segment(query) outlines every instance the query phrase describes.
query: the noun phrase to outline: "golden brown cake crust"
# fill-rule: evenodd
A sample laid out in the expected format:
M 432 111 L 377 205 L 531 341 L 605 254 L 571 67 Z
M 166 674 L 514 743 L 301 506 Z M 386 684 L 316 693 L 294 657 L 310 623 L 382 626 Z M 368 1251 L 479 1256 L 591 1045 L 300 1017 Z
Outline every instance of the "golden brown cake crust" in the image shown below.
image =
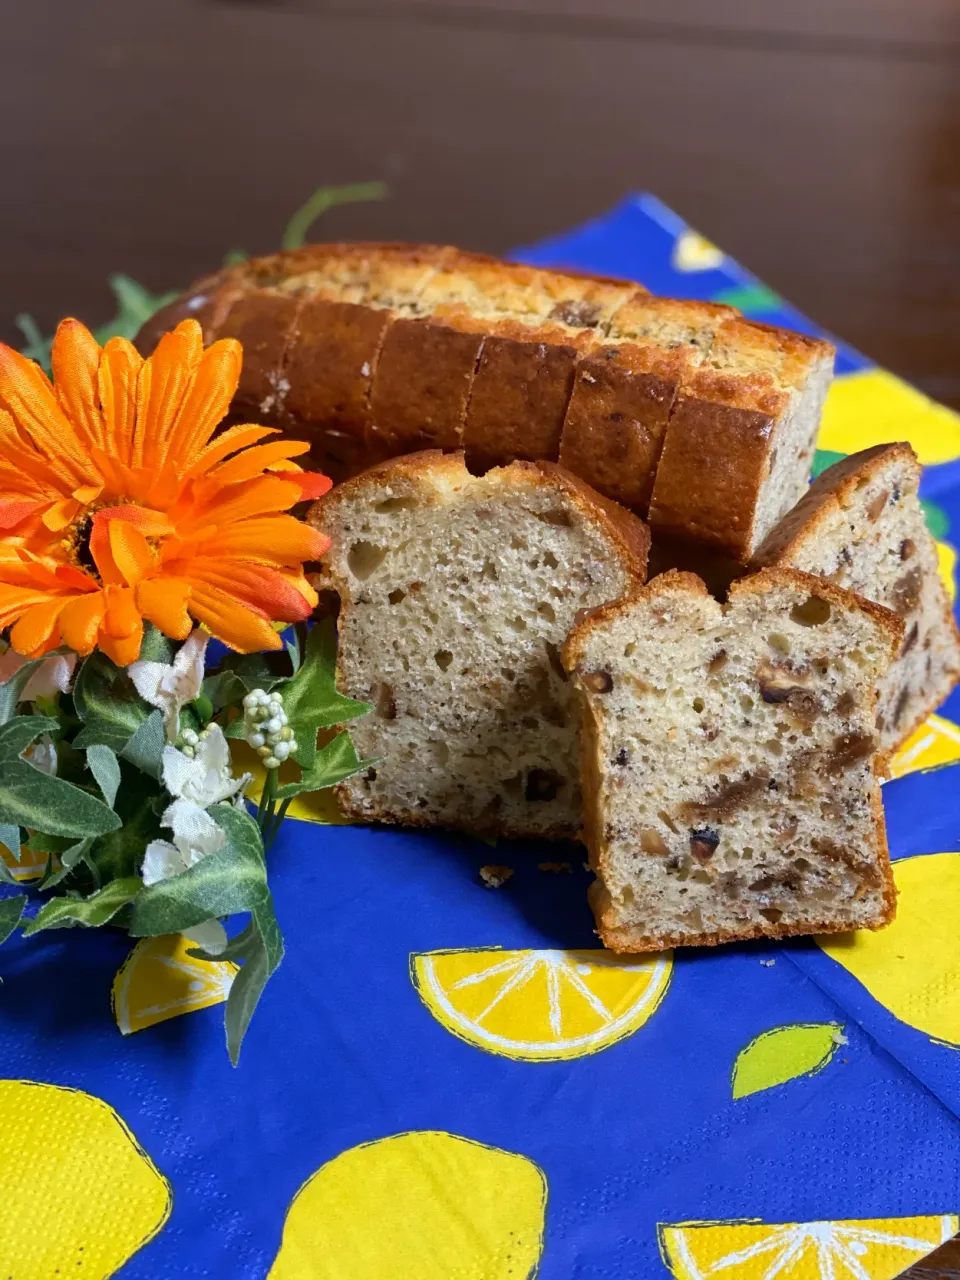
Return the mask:
M 137 339 L 145 350 L 186 314 L 200 319 L 207 342 L 224 335 L 238 336 L 245 346 L 244 370 L 233 413 L 277 426 L 312 443 L 309 463 L 341 479 L 384 457 L 429 447 L 465 448 L 471 469 L 480 470 L 519 459 L 561 461 L 598 489 L 658 525 L 665 533 L 694 539 L 744 562 L 766 528 L 756 524 L 761 507 L 770 524 L 799 496 L 791 490 L 777 509 L 767 510 L 761 499 L 777 454 L 775 437 L 793 400 L 816 378 L 832 349 L 829 344 L 743 320 L 734 309 L 715 304 L 654 298 L 628 282 L 521 266 L 446 246 L 360 243 L 315 245 L 240 264 L 203 279 L 145 325 Z M 780 450 L 781 469 L 793 445 Z

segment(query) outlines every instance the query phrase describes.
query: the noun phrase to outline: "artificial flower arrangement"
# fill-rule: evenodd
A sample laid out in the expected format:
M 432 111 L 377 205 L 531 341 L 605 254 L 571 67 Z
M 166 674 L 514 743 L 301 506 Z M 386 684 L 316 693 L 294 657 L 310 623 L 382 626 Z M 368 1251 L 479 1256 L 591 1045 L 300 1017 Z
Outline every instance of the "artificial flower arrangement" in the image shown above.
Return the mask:
M 26 936 L 53 928 L 111 925 L 136 938 L 184 932 L 195 945 L 193 956 L 241 961 L 225 1010 L 226 1039 L 233 1063 L 263 987 L 284 953 L 268 885 L 265 855 L 293 796 L 326 788 L 372 763 L 358 759 L 347 732 L 325 733 L 370 709 L 336 693 L 333 623 L 307 625 L 318 599 L 303 570 L 329 543 L 291 511 L 330 488 L 328 478 L 302 470 L 294 460 L 309 448 L 256 424 L 219 429 L 236 389 L 242 358 L 240 343 L 227 338 L 205 349 L 197 321 L 184 321 L 144 360 L 127 338 L 113 337 L 101 347 L 82 323 L 65 319 L 52 342 L 52 380 L 31 360 L 0 343 L 0 630 L 10 645 L 0 659 L 0 841 L 12 857 L 0 863 L 0 880 L 20 888 L 15 869 L 25 849 L 46 863 L 42 875 L 23 892 L 0 895 L 0 943 L 19 925 Z M 265 776 L 255 817 L 246 797 L 252 774 L 233 769 L 229 740 L 245 739 L 261 759 Z M 250 919 L 229 938 L 223 922 L 237 915 Z M 280 783 L 278 770 L 291 760 L 300 777 Z

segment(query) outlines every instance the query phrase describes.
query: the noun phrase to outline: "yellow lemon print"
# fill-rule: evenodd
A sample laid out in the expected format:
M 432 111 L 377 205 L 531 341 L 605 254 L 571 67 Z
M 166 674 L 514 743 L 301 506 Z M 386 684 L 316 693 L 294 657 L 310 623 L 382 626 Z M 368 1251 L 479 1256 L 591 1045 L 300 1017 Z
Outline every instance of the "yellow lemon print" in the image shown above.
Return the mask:
M 687 229 L 678 235 L 674 243 L 671 258 L 673 268 L 682 272 L 696 272 L 717 269 L 722 266 L 725 256 L 723 252 L 697 232 Z
M 816 938 L 824 952 L 852 974 L 878 1002 L 904 1023 L 938 1040 L 960 1046 L 960 937 L 956 925 L 960 914 L 960 852 L 916 856 L 893 863 L 893 873 L 899 894 L 897 915 L 893 923 L 877 933 L 867 931 Z
M 411 977 L 420 996 L 432 1014 L 449 1031 L 477 1047 L 502 1056 L 527 1061 L 552 1061 L 572 1059 L 605 1049 L 633 1033 L 652 1016 L 666 992 L 672 972 L 672 953 L 624 958 L 599 949 L 576 951 L 548 950 L 507 951 L 492 949 L 429 952 L 411 957 Z
M 114 1015 L 121 1032 L 126 1035 L 170 1018 L 225 1002 L 239 967 L 229 961 L 200 961 L 187 953 L 197 945 L 178 934 L 144 939 L 135 946 L 114 979 L 112 994 Z
M 352 1148 L 322 1166 L 299 1190 L 286 1216 L 281 1246 L 267 1280 L 467 1280 L 524 1280 L 534 1274 L 541 1254 L 547 1188 L 543 1172 L 528 1158 L 446 1133 L 429 1131 L 404 1133 Z
M 831 386 L 824 409 L 817 445 L 819 449 L 849 454 L 879 443 L 909 441 L 923 465 L 947 462 L 960 456 L 960 415 L 928 398 L 907 383 L 882 369 L 871 369 L 838 376 Z
M 955 573 L 957 557 L 957 552 L 952 546 L 941 541 L 936 541 L 939 572 L 951 602 L 956 599 L 956 582 Z
M 677 1280 L 705 1280 L 715 1276 L 749 1280 L 892 1280 L 916 1261 L 924 1257 L 958 1230 L 958 1218 L 950 1214 L 919 1217 L 778 1224 L 758 1222 L 727 1222 L 660 1225 L 659 1232 L 662 1257 Z
M 0 843 L 0 859 L 17 881 L 27 881 L 39 878 L 46 869 L 47 861 L 47 856 L 34 853 L 25 848 L 21 848 L 21 860 L 18 862 L 8 848 Z
M 960 727 L 937 715 L 931 715 L 921 727 L 915 731 L 890 762 L 891 777 L 897 778 L 916 771 L 944 765 L 960 760 Z
M 308 793 L 293 798 L 287 811 L 287 816 L 324 825 L 345 825 L 346 821 L 339 809 L 333 790 L 329 789 L 323 791 Z M 234 774 L 249 772 L 254 776 L 247 793 L 248 797 L 255 802 L 259 801 L 266 772 L 259 757 L 245 742 L 235 740 L 230 743 Z M 296 768 L 292 764 L 281 767 L 280 774 L 281 783 L 295 780 L 298 775 Z
M 0 1085 L 0 1202 L 5 1210 L 0 1216 L 0 1261 L 16 1263 L 16 1280 L 49 1280 L 56 1276 L 103 1280 L 113 1274 L 162 1228 L 171 1210 L 170 1188 L 114 1110 L 101 1099 L 80 1091 L 27 1081 L 1 1080 Z

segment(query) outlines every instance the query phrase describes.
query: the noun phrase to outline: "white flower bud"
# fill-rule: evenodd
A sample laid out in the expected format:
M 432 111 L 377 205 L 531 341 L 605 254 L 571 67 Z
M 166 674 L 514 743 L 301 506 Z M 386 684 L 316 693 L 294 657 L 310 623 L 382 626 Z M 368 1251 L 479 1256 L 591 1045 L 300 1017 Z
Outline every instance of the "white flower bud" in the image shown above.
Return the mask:
M 252 701 L 251 705 L 252 705 L 264 698 L 265 694 L 263 689 L 257 688 L 252 691 L 248 696 Z
M 289 751 L 289 755 L 294 756 L 298 749 L 298 743 L 293 739 L 291 739 L 288 744 Z
M 191 759 L 195 757 L 195 748 L 189 744 L 184 746 L 181 753 Z
M 282 694 L 278 691 L 272 691 L 270 695 L 270 700 L 282 706 L 283 700 Z
M 293 736 L 293 731 L 287 724 L 280 730 L 280 740 L 288 742 L 292 740 Z
M 261 758 L 266 759 L 272 755 L 272 747 L 265 745 L 258 749 L 257 753 Z
M 278 768 L 281 762 L 277 757 L 271 755 L 264 758 L 264 763 L 267 769 L 273 769 Z
M 283 726 L 278 718 L 274 717 L 263 722 L 262 727 L 263 731 L 269 735 L 278 734 L 281 730 Z
M 287 758 L 289 754 L 289 743 L 281 741 L 275 744 L 273 748 L 273 753 L 274 757 L 281 761 Z
M 190 747 L 195 747 L 199 741 L 199 736 L 195 731 L 188 729 L 183 732 L 182 737 L 185 744 Z
M 253 708 L 257 704 L 258 700 L 256 693 L 250 692 L 243 698 L 243 706 L 247 709 Z
M 265 740 L 264 735 L 258 732 L 248 734 L 247 739 L 248 744 L 255 749 L 259 749 L 265 745 Z

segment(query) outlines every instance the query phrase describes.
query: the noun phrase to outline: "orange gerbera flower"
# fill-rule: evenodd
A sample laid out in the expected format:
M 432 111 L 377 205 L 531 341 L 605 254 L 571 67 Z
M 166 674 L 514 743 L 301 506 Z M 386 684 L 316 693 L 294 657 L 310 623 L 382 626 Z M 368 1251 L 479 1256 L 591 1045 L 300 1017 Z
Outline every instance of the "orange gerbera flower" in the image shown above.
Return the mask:
M 236 389 L 242 358 L 240 343 L 226 338 L 204 350 L 200 325 L 189 319 L 162 338 L 151 358 L 144 360 L 128 340 L 113 338 L 101 349 L 84 325 L 69 319 L 60 324 L 52 349 L 53 383 L 36 364 L 0 343 L 0 629 L 11 628 L 10 643 L 21 655 L 38 656 L 62 644 L 84 655 L 98 647 L 120 666 L 138 658 L 145 618 L 174 640 L 187 637 L 195 620 L 233 649 L 246 652 L 282 646 L 273 624 L 304 620 L 318 601 L 303 573 L 303 562 L 322 555 L 329 541 L 285 511 L 302 499 L 318 496 L 331 486 L 328 478 L 302 471 L 290 460 L 308 450 L 308 444 L 286 440 L 257 444 L 276 429 L 253 425 L 234 426 L 214 436 Z

